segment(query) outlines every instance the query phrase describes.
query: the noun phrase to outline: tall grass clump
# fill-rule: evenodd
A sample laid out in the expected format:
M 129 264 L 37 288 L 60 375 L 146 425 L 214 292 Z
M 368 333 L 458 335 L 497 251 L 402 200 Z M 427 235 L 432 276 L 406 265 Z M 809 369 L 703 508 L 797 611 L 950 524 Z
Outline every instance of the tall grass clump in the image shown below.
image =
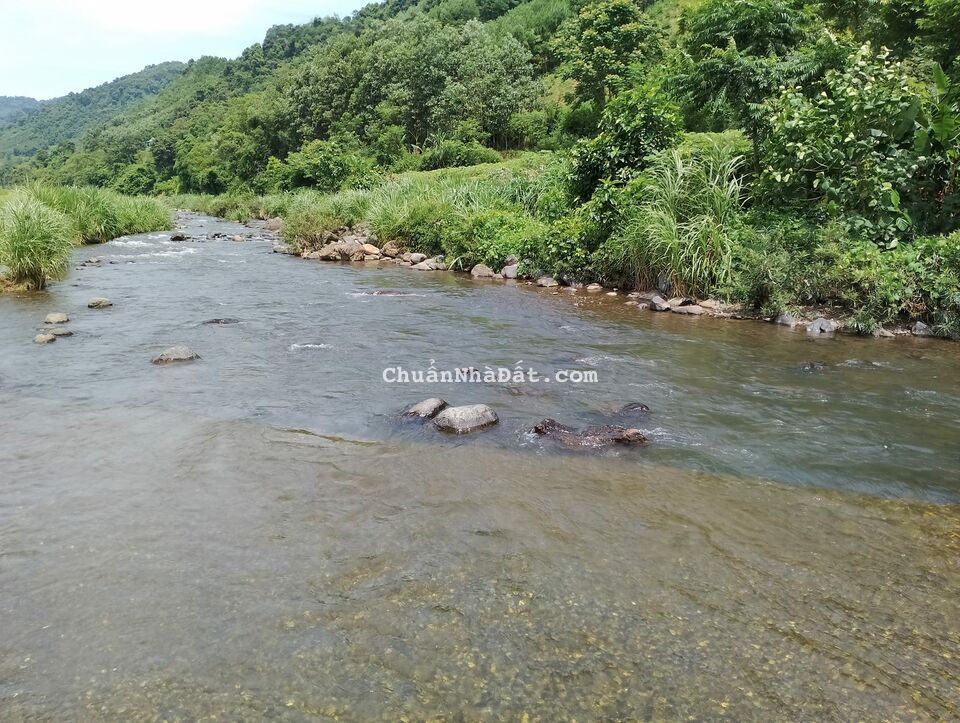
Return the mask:
M 311 191 L 302 191 L 295 194 L 289 202 L 283 224 L 283 236 L 285 241 L 300 251 L 320 245 L 324 241 L 327 234 L 339 228 L 353 226 L 365 220 L 369 202 L 369 191 L 349 190 L 327 195 Z
M 25 193 L 17 193 L 0 207 L 0 265 L 6 268 L 9 281 L 16 285 L 32 290 L 43 289 L 49 280 L 62 278 L 67 269 L 72 243 L 70 235 L 71 225 L 63 214 Z
M 27 187 L 28 193 L 42 203 L 62 213 L 70 223 L 71 235 L 76 241 L 83 243 L 103 243 L 119 236 L 169 228 L 172 224 L 170 213 L 160 200 L 147 197 L 128 197 L 102 188 L 69 186 L 52 186 L 35 182 Z
M 678 151 L 671 151 L 657 161 L 640 184 L 641 201 L 631 211 L 614 239 L 621 252 L 620 264 L 634 276 L 638 287 L 648 287 L 668 279 L 674 292 L 704 296 L 728 282 L 731 274 L 734 243 L 739 229 L 742 206 L 742 156 L 731 156 L 717 145 L 700 157 L 686 157 Z

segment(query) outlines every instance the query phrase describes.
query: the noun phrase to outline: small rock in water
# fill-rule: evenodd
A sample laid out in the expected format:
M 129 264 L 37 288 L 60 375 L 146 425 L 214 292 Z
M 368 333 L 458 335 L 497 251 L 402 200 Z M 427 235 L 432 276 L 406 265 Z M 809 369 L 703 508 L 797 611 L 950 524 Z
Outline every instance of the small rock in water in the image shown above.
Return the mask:
M 431 419 L 448 406 L 447 401 L 437 398 L 430 398 L 409 406 L 404 409 L 401 413 L 403 417 L 422 419 L 422 420 Z
M 463 434 L 482 429 L 497 424 L 499 419 L 493 409 L 483 404 L 477 404 L 454 407 L 448 407 L 439 412 L 433 421 L 434 425 L 442 431 Z
M 46 332 L 44 332 L 54 336 L 59 337 L 63 337 L 72 336 L 74 332 L 65 327 L 55 327 Z
M 189 237 L 186 234 L 179 232 L 170 235 L 170 240 L 176 242 L 188 240 Z
M 824 364 L 819 362 L 805 361 L 800 364 L 798 368 L 799 371 L 805 373 L 817 373 L 824 370 Z
M 88 308 L 95 309 L 102 309 L 112 307 L 113 305 L 112 301 L 106 298 L 102 297 L 98 297 L 88 302 Z
M 54 312 L 47 315 L 44 322 L 46 324 L 61 324 L 69 322 L 69 318 L 67 314 L 58 312 Z
M 811 335 L 828 334 L 832 334 L 836 332 L 840 326 L 838 322 L 824 317 L 819 317 L 809 324 L 807 328 L 807 333 Z
M 191 361 L 200 359 L 199 355 L 194 352 L 188 347 L 182 345 L 178 345 L 167 349 L 157 356 L 152 359 L 152 363 L 161 365 L 170 363 Z
M 559 286 L 559 282 L 558 282 L 553 278 L 549 276 L 543 276 L 537 279 L 536 284 L 539 287 L 543 287 L 547 288 Z
M 589 292 L 599 292 L 604 288 L 598 283 L 591 283 L 585 287 L 585 290 Z
M 489 267 L 484 264 L 476 264 L 471 270 L 470 275 L 475 278 L 492 278 L 494 275 L 494 271 Z
M 56 335 L 49 333 L 43 333 L 35 336 L 33 341 L 38 344 L 48 344 L 56 341 L 57 337 Z
M 924 337 L 933 336 L 933 331 L 930 326 L 921 321 L 917 321 L 911 329 L 911 334 L 920 337 Z
M 701 315 L 705 313 L 705 311 L 701 306 L 694 304 L 689 305 L 684 305 L 673 307 L 672 312 L 677 314 L 694 315 Z
M 230 325 L 239 323 L 239 319 L 231 318 L 215 318 L 204 321 L 203 324 L 216 325 Z

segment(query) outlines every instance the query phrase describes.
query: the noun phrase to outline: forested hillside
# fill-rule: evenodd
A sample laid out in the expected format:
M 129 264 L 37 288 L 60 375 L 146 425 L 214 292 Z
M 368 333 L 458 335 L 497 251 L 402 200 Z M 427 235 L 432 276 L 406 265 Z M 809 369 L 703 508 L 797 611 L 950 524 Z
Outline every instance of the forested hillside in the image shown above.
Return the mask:
M 39 108 L 40 102 L 32 98 L 20 96 L 0 96 L 0 128 L 7 125 L 14 123 L 26 117 Z
M 96 87 L 41 103 L 29 98 L 0 98 L 0 169 L 7 168 L 55 144 L 73 141 L 85 130 L 112 119 L 137 102 L 158 92 L 181 74 L 186 65 L 176 62 L 169 62 L 153 66 Z M 41 154 L 40 163 L 45 162 L 46 156 Z M 73 145 L 60 151 L 68 151 Z
M 305 229 L 396 212 L 382 227 L 405 242 L 469 262 L 499 263 L 508 253 L 568 281 L 598 280 L 617 285 L 662 284 L 687 293 L 724 295 L 772 313 L 802 305 L 833 304 L 865 333 L 901 316 L 926 319 L 943 333 L 960 334 L 960 255 L 957 180 L 960 161 L 960 0 L 879 0 L 802 3 L 785 0 L 422 0 L 368 5 L 350 17 L 275 28 L 235 60 L 201 58 L 156 96 L 7 172 L 7 179 L 103 185 L 128 193 L 230 194 L 225 207 L 254 209 L 253 195 L 305 190 L 277 204 Z M 406 182 L 398 174 L 506 161 L 498 172 Z M 514 155 L 541 152 L 514 163 Z

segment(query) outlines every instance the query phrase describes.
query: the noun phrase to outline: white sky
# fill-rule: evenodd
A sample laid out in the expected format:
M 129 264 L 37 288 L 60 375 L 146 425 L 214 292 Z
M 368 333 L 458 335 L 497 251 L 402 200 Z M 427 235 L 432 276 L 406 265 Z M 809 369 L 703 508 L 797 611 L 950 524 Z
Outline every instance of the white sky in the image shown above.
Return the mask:
M 165 0 L 0 0 L 0 95 L 22 95 L 45 99 L 91 87 L 139 70 L 148 65 L 170 60 L 185 61 L 205 55 L 235 57 L 246 47 L 261 40 L 267 29 L 275 24 L 302 23 L 319 16 L 346 15 L 372 0 Z

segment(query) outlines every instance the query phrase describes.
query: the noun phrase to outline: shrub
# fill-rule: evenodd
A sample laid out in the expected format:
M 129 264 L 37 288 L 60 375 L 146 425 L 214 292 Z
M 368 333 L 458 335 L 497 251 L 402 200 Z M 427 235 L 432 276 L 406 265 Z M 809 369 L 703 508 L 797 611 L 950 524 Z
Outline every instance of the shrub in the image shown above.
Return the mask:
M 422 170 L 434 170 L 442 168 L 470 166 L 486 163 L 495 163 L 501 160 L 501 156 L 495 150 L 488 148 L 477 142 L 467 142 L 449 139 L 443 139 L 431 146 L 422 156 L 421 166 Z
M 717 146 L 716 151 L 702 159 L 686 159 L 677 150 L 663 155 L 651 169 L 643 186 L 643 200 L 631 210 L 625 223 L 617 235 L 622 249 L 622 267 L 633 274 L 638 285 L 652 285 L 665 276 L 676 293 L 704 295 L 729 283 L 732 265 L 732 242 L 741 225 L 742 191 L 740 173 L 743 157 L 729 155 Z
M 6 266 L 11 281 L 35 290 L 44 288 L 48 280 L 61 278 L 66 272 L 72 244 L 70 236 L 71 227 L 63 214 L 47 206 L 29 194 L 21 193 L 8 200 L 0 209 L 0 265 Z

